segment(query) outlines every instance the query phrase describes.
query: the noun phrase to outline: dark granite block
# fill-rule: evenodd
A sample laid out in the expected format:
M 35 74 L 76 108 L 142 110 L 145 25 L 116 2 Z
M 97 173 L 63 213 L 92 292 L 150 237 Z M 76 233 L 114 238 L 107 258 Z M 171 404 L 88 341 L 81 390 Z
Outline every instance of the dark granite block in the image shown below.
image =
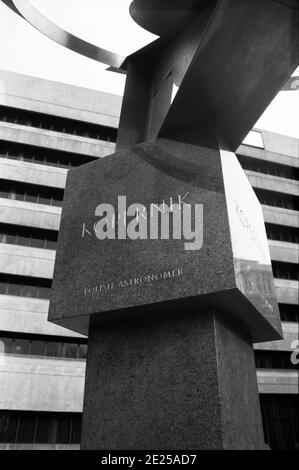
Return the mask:
M 151 317 L 143 317 L 102 324 L 95 324 L 92 317 L 90 328 L 81 443 L 81 449 L 183 449 L 260 449 L 265 448 L 261 421 L 253 351 L 250 339 L 243 331 L 213 313 L 201 310 L 192 312 L 179 311 L 170 318 L 167 314 Z
M 261 208 L 246 177 L 235 156 L 228 152 L 220 152 L 217 148 L 205 147 L 164 139 L 158 139 L 137 145 L 129 151 L 123 151 L 70 171 L 68 175 L 59 236 L 49 316 L 49 320 L 86 334 L 89 316 L 96 313 L 99 321 L 104 321 L 148 313 L 171 312 L 180 309 L 194 309 L 201 305 L 213 306 L 245 326 L 256 342 L 279 338 L 280 326 L 269 253 L 263 221 Z M 181 203 L 182 212 L 191 207 L 191 220 L 197 234 L 196 240 L 188 240 L 185 232 L 180 239 L 174 237 L 172 218 L 170 214 L 170 239 L 150 238 L 150 204 L 161 205 L 164 201 L 166 205 Z M 126 207 L 134 203 L 142 204 L 146 209 L 148 218 L 145 224 L 146 236 L 133 240 L 127 237 L 126 229 L 117 218 L 119 196 L 126 197 Z M 112 204 L 116 217 L 108 232 L 114 239 L 98 239 L 98 228 L 103 218 L 95 214 L 97 206 L 104 203 Z M 127 216 L 127 227 L 135 217 Z M 145 222 L 140 215 L 140 225 Z M 199 207 L 203 209 L 202 218 Z

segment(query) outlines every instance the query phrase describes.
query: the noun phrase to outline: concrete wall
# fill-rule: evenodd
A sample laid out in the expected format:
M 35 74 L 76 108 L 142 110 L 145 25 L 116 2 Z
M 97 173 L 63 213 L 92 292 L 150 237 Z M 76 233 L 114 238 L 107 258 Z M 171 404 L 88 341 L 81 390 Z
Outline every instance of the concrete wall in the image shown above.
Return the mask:
M 52 230 L 59 230 L 61 212 L 61 208 L 56 206 L 52 206 L 3 198 L 0 198 L 0 222 L 9 224 L 13 224 L 30 227 L 41 228 Z
M 85 368 L 85 361 L 68 359 L 57 358 L 53 359 L 44 357 L 0 354 L 0 381 L 1 385 L 0 404 L 0 409 L 19 410 L 27 410 L 65 412 L 82 412 Z
M 245 172 L 251 184 L 255 188 L 266 189 L 266 190 L 279 192 L 292 195 L 299 196 L 299 189 L 298 182 L 294 180 L 279 177 L 266 174 L 259 173 L 247 170 Z
M 66 183 L 67 169 L 56 167 L 43 165 L 4 158 L 0 158 L 0 175 L 2 179 L 15 181 L 51 187 L 64 189 Z
M 274 279 L 274 283 L 276 288 L 276 292 L 277 298 L 279 303 L 292 304 L 298 304 L 298 291 L 299 285 L 298 281 L 294 280 L 278 279 Z
M 236 153 L 242 155 L 253 158 L 280 164 L 288 165 L 289 166 L 298 167 L 298 153 L 296 156 L 295 152 L 291 155 L 284 154 L 282 149 L 282 153 L 262 149 L 248 146 L 242 145 L 238 148 Z
M 46 148 L 97 157 L 103 157 L 113 153 L 115 148 L 115 144 L 109 142 L 63 133 L 31 127 L 23 125 L 8 123 L 4 122 L 0 122 L 0 140 L 38 146 L 39 147 Z
M 122 97 L 115 95 L 56 82 L 11 72 L 0 70 L 0 104 L 11 107 L 60 116 L 117 128 L 118 127 Z
M 18 296 L 6 295 L 0 295 L 0 331 L 7 332 L 18 332 L 31 334 L 48 335 L 72 337 L 83 337 L 82 335 L 54 324 L 47 320 L 49 305 L 49 300 L 45 299 L 38 299 Z
M 299 386 L 298 388 L 299 378 L 298 371 L 286 370 L 277 370 L 273 369 L 269 370 L 263 369 L 258 369 L 257 371 L 258 387 L 259 393 L 286 394 L 299 394 Z
M 10 274 L 25 276 L 29 276 L 41 278 L 52 279 L 56 252 L 54 250 L 50 250 L 16 245 L 4 244 L 0 243 L 0 272 Z
M 268 240 L 270 250 L 271 260 L 278 261 L 290 263 L 299 263 L 299 248 L 298 244 L 292 243 L 273 240 Z
M 278 134 L 264 130 L 261 130 L 262 136 L 264 142 L 265 150 L 271 152 L 281 154 L 288 156 L 294 157 L 298 159 L 299 155 L 299 139 L 294 137 L 286 136 L 282 136 Z M 298 166 L 298 160 L 297 163 Z
M 276 207 L 266 205 L 262 205 L 264 221 L 269 223 L 288 226 L 292 227 L 299 228 L 299 221 L 298 212 L 294 210 L 287 209 Z
M 259 148 L 260 144 L 256 147 L 251 144 L 247 145 L 242 144 L 238 149 L 237 153 L 249 156 L 255 158 L 260 158 L 264 160 L 269 160 L 288 165 L 298 166 L 299 148 L 299 139 L 294 137 L 285 136 L 264 130 L 255 128 L 252 133 L 259 133 L 262 138 L 262 144 L 263 148 Z

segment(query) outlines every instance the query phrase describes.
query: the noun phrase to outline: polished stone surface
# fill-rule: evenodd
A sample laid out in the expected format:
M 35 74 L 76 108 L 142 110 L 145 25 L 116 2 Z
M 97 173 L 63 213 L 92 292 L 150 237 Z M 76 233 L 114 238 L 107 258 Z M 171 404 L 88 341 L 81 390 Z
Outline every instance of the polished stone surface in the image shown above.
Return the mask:
M 182 311 L 171 317 L 165 314 L 160 317 L 147 317 L 97 325 L 92 322 L 90 327 L 81 444 L 81 449 L 167 449 L 171 450 L 206 449 L 263 449 L 264 444 L 252 345 L 249 337 L 233 325 L 223 321 L 212 312 L 201 311 L 190 312 Z
M 165 311 L 174 311 L 180 308 L 188 309 L 202 304 L 220 307 L 224 314 L 233 318 L 249 331 L 255 341 L 271 340 L 279 337 L 280 325 L 268 249 L 261 208 L 243 171 L 233 154 L 220 153 L 218 149 L 162 139 L 137 144 L 131 151 L 124 151 L 70 171 L 68 175 L 61 222 L 50 306 L 49 320 L 86 334 L 89 315 L 96 313 L 99 321 Z M 126 196 L 126 205 L 139 202 L 144 205 L 150 214 L 149 204 L 175 203 L 179 197 L 194 210 L 195 204 L 203 204 L 203 219 L 198 221 L 203 233 L 202 245 L 195 250 L 187 249 L 186 238 L 173 239 L 170 223 L 170 239 L 117 239 L 118 223 L 116 218 L 115 239 L 98 240 L 94 226 L 100 218 L 94 214 L 99 203 L 110 203 L 117 209 L 119 195 Z M 260 280 L 254 284 L 250 281 L 258 272 Z M 127 216 L 127 223 L 134 218 Z
M 263 316 L 280 331 L 280 316 L 277 307 L 277 300 L 273 277 L 270 253 L 264 222 L 262 208 L 255 194 L 247 177 L 234 154 L 226 151 L 221 151 L 221 160 L 230 231 L 236 285 L 238 289 Z

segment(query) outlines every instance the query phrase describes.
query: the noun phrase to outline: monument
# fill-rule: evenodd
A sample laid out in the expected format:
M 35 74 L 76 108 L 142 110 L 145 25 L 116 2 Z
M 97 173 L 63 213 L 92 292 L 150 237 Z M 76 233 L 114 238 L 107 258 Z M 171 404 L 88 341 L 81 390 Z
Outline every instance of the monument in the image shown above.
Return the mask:
M 130 7 L 131 16 L 141 26 L 159 36 L 157 40 L 123 60 L 113 54 L 86 43 L 78 38 L 68 40 L 59 35 L 59 28 L 44 22 L 28 2 L 4 1 L 44 33 L 68 47 L 127 72 L 127 77 L 115 154 L 69 171 L 64 199 L 49 314 L 50 321 L 89 336 L 81 449 L 264 449 L 264 442 L 252 343 L 280 339 L 281 329 L 270 260 L 261 207 L 234 153 L 255 122 L 297 66 L 299 59 L 299 12 L 297 0 L 183 0 L 134 0 Z

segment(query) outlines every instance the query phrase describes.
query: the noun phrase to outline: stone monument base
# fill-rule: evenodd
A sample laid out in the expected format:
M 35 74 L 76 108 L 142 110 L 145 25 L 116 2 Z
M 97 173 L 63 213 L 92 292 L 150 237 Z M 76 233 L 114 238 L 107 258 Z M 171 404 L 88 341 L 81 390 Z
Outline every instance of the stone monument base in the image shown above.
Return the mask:
M 244 331 L 215 312 L 181 312 L 152 316 L 102 324 L 96 324 L 91 316 L 90 325 L 81 446 L 81 450 L 92 449 L 126 450 L 137 449 L 199 450 L 210 449 L 265 449 L 252 341 Z

